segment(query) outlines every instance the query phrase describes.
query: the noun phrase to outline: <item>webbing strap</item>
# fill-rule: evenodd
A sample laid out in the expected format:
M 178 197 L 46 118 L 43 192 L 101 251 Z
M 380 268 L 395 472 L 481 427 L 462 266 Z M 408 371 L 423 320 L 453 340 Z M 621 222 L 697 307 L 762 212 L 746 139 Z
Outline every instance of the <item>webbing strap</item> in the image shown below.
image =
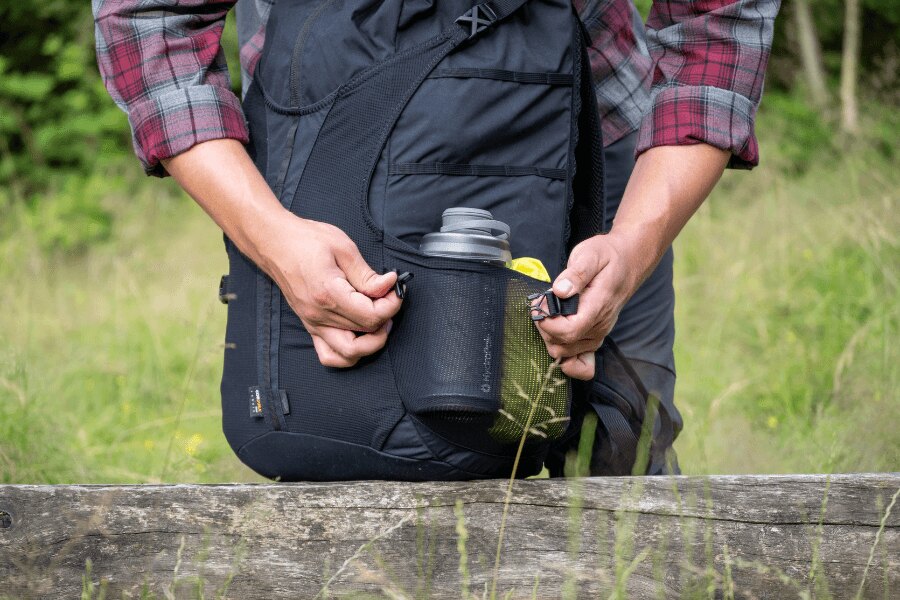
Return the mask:
M 492 0 L 474 6 L 456 20 L 456 23 L 467 29 L 469 34 L 467 39 L 471 39 L 510 15 L 523 5 L 529 0 Z
M 608 433 L 611 440 L 616 446 L 619 451 L 635 446 L 638 442 L 638 438 L 634 433 L 629 423 L 622 414 L 616 407 L 608 405 L 601 405 L 597 407 L 597 411 Z
M 496 17 L 495 22 L 502 20 L 509 16 L 525 4 L 529 0 L 491 0 L 476 6 L 485 7 L 489 7 L 495 13 Z
M 658 430 L 654 427 L 648 460 L 652 460 L 657 454 L 665 452 L 674 442 L 674 426 L 670 410 L 661 399 L 657 399 L 655 418 L 659 418 L 660 426 Z M 635 371 L 630 362 L 617 345 L 611 338 L 607 337 L 602 344 L 614 356 L 636 387 L 642 399 L 649 404 L 651 394 L 646 388 L 639 374 Z M 627 442 L 634 443 L 636 437 L 631 427 L 618 410 L 610 406 L 619 417 L 607 423 L 604 418 L 604 423 L 610 431 L 610 435 L 617 444 Z M 626 436 L 620 431 L 622 422 L 626 424 L 630 437 Z M 645 411 L 644 419 L 649 416 Z M 601 419 L 605 416 L 601 414 Z

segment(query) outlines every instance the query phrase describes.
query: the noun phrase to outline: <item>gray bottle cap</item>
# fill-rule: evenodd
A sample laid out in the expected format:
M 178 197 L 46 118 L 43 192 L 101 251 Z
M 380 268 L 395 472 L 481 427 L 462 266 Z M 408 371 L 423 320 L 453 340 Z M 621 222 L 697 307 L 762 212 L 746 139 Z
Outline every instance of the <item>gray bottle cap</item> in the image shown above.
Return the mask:
M 510 228 L 506 223 L 494 220 L 490 211 L 475 208 L 458 207 L 446 209 L 442 215 L 442 226 L 439 232 L 424 235 L 419 249 L 427 255 L 485 261 L 503 266 L 511 261 L 509 239 Z

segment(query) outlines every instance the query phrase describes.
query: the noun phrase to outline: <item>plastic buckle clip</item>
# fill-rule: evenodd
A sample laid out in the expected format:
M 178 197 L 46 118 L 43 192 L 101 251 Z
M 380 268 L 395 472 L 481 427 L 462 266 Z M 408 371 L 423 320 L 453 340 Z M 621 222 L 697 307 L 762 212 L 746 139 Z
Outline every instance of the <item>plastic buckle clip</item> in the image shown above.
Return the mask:
M 407 292 L 407 283 L 415 276 L 409 272 L 400 273 L 399 274 L 397 269 L 391 269 L 390 272 L 398 273 L 398 275 L 394 288 L 394 291 L 398 298 L 402 300 L 405 299 Z
M 491 7 L 489 2 L 485 2 L 474 6 L 461 16 L 454 21 L 464 27 L 469 29 L 469 34 L 467 39 L 471 39 L 494 24 L 498 18 L 495 10 Z
M 552 288 L 542 292 L 532 294 L 527 296 L 528 304 L 528 311 L 530 316 L 533 321 L 540 321 L 548 317 L 565 316 L 571 315 L 577 313 L 578 303 L 578 294 L 566 299 L 561 299 L 554 294 Z

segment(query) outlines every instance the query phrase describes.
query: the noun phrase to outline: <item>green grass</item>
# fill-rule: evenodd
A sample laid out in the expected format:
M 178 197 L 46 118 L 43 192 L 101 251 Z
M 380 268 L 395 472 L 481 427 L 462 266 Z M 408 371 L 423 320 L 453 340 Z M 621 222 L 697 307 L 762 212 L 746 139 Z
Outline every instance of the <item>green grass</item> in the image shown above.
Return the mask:
M 819 162 L 800 175 L 786 176 L 777 168 L 778 144 L 787 137 L 773 130 L 763 150 L 777 155 L 774 164 L 765 164 L 752 174 L 730 173 L 676 243 L 676 363 L 680 374 L 676 399 L 685 416 L 686 429 L 676 444 L 685 471 L 692 473 L 735 473 L 822 472 L 900 470 L 900 344 L 900 172 L 895 161 L 876 148 L 857 146 L 844 153 L 819 152 Z
M 900 269 L 900 170 L 884 142 L 858 143 L 839 153 L 827 138 L 821 148 L 808 148 L 809 161 L 799 164 L 790 124 L 763 113 L 760 125 L 764 164 L 753 173 L 729 173 L 676 244 L 678 404 L 685 417 L 685 429 L 675 446 L 686 473 L 756 473 L 900 470 Z M 71 482 L 242 481 L 259 479 L 237 461 L 221 434 L 219 384 L 225 311 L 216 298 L 218 278 L 227 268 L 220 233 L 207 217 L 169 182 L 142 178 L 135 162 L 109 165 L 109 170 L 84 192 L 95 194 L 114 219 L 110 237 L 77 256 L 54 255 L 43 249 L 39 228 L 17 208 L 0 208 L 0 394 L 0 482 Z M 897 131 L 881 123 L 879 131 Z
M 237 461 L 221 434 L 219 385 L 226 310 L 217 300 L 218 275 L 227 269 L 221 237 L 214 225 L 192 202 L 176 193 L 173 184 L 144 179 L 138 172 L 102 201 L 115 217 L 114 239 L 77 258 L 50 255 L 39 250 L 38 236 L 24 226 L 0 244 L 0 303 L 0 389 L 5 400 L 0 407 L 0 482 L 132 482 L 254 480 L 256 476 Z

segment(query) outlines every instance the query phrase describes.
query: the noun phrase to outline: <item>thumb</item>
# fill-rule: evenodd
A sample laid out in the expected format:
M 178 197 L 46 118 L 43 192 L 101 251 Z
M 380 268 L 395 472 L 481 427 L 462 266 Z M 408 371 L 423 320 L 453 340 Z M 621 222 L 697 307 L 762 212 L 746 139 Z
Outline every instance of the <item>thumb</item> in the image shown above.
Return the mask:
M 567 266 L 556 279 L 553 284 L 553 293 L 560 298 L 568 298 L 583 291 L 585 288 L 608 262 L 593 246 L 582 243 L 574 248 L 570 255 Z
M 337 258 L 338 265 L 343 271 L 349 283 L 359 292 L 371 298 L 380 298 L 386 295 L 392 288 L 396 282 L 397 274 L 392 271 L 381 275 L 372 270 L 358 251 L 358 249 L 348 255 Z

